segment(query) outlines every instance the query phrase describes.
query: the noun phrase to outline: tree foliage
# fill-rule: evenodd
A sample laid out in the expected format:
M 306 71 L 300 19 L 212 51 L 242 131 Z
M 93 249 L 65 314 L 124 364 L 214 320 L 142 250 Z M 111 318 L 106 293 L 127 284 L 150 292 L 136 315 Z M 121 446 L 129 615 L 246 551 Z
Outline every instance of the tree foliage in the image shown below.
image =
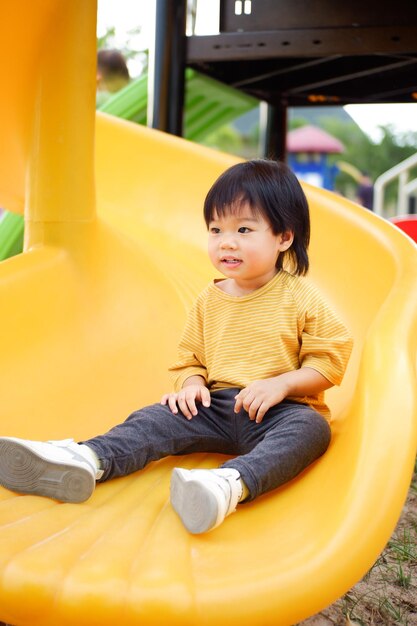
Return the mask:
M 341 141 L 345 147 L 344 155 L 332 156 L 333 161 L 341 158 L 346 162 L 358 168 L 362 173 L 367 173 L 373 182 L 382 174 L 402 161 L 414 154 L 417 150 L 417 132 L 403 134 L 396 132 L 394 127 L 390 125 L 380 127 L 381 139 L 378 143 L 374 142 L 353 122 L 345 122 L 330 117 L 322 118 L 321 127 Z M 354 182 L 346 173 L 340 172 L 336 180 L 336 190 L 348 196 L 352 195 L 352 189 Z M 397 193 L 398 182 L 394 182 L 387 187 L 387 202 L 393 201 Z M 417 175 L 417 170 L 410 175 Z
M 394 127 L 389 125 L 380 127 L 382 138 L 378 144 L 374 142 L 353 122 L 344 122 L 337 119 L 323 118 L 321 127 L 341 141 L 345 147 L 343 159 L 355 166 L 363 172 L 367 172 L 373 180 L 396 164 L 410 156 L 417 151 L 417 133 L 400 134 L 396 133 Z

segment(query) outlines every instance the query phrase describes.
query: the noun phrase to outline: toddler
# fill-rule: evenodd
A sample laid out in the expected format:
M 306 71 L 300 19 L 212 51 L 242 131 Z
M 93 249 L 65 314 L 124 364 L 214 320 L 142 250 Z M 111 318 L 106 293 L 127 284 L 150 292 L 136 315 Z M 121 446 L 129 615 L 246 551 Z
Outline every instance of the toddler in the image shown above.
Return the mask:
M 106 433 L 81 443 L 72 440 L 41 442 L 6 437 L 0 438 L 0 484 L 14 491 L 47 496 L 65 502 L 80 502 L 90 497 L 97 482 L 130 474 L 163 457 L 198 452 L 221 453 L 232 457 L 216 469 L 174 469 L 171 478 L 171 504 L 190 533 L 203 533 L 216 527 L 243 502 L 248 502 L 294 478 L 326 451 L 330 441 L 329 410 L 324 401 L 324 390 L 341 383 L 351 350 L 352 340 L 345 327 L 315 288 L 304 277 L 309 268 L 308 250 L 310 227 L 308 204 L 297 178 L 285 164 L 266 160 L 253 160 L 232 166 L 221 175 L 209 191 L 204 204 L 204 215 L 208 230 L 208 254 L 213 265 L 223 277 L 212 281 L 198 297 L 189 315 L 178 349 L 178 358 L 171 368 L 175 390 L 164 395 L 159 403 L 140 409 Z

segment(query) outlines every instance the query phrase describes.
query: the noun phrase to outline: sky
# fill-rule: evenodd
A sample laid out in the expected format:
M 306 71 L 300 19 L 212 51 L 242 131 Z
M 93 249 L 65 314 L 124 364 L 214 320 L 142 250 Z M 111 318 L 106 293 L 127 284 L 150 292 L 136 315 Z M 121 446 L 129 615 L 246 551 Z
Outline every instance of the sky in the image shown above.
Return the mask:
M 107 27 L 115 26 L 116 36 L 112 43 L 114 47 L 123 47 L 128 39 L 136 49 L 146 49 L 152 46 L 155 20 L 155 10 L 156 0 L 98 0 L 97 32 L 99 36 L 105 33 Z M 379 126 L 392 125 L 395 131 L 400 133 L 417 132 L 417 104 L 368 104 L 364 105 L 349 105 L 344 108 L 354 120 L 373 141 L 378 142 L 381 138 L 381 132 Z M 199 0 L 195 33 L 200 34 L 212 34 L 218 31 L 218 0 Z M 140 73 L 141 67 L 140 63 L 132 60 L 129 64 L 129 70 L 133 78 Z M 141 33 L 134 37 L 128 34 L 130 29 L 141 26 Z
M 348 105 L 344 107 L 345 109 L 363 131 L 367 133 L 374 142 L 378 143 L 382 138 L 382 134 L 379 127 L 390 125 L 399 133 L 413 132 L 417 132 L 417 104 L 408 103 L 402 104 L 378 104 Z

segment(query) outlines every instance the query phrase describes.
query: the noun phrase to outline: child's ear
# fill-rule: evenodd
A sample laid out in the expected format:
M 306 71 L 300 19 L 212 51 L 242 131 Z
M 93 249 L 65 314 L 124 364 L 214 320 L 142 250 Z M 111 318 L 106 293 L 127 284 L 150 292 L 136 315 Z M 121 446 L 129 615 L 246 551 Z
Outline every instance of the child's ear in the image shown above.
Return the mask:
M 281 252 L 288 250 L 291 246 L 294 240 L 294 233 L 291 231 L 285 231 L 279 235 L 279 239 L 280 249 Z

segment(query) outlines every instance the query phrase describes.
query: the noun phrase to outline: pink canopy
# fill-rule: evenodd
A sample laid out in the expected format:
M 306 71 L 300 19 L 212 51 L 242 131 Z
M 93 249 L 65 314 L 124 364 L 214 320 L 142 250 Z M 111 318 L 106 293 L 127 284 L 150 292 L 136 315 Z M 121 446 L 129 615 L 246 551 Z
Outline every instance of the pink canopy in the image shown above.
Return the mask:
M 339 140 L 317 127 L 308 125 L 296 129 L 289 132 L 287 136 L 287 148 L 288 152 L 307 152 L 330 153 L 340 153 L 344 151 L 344 146 Z

